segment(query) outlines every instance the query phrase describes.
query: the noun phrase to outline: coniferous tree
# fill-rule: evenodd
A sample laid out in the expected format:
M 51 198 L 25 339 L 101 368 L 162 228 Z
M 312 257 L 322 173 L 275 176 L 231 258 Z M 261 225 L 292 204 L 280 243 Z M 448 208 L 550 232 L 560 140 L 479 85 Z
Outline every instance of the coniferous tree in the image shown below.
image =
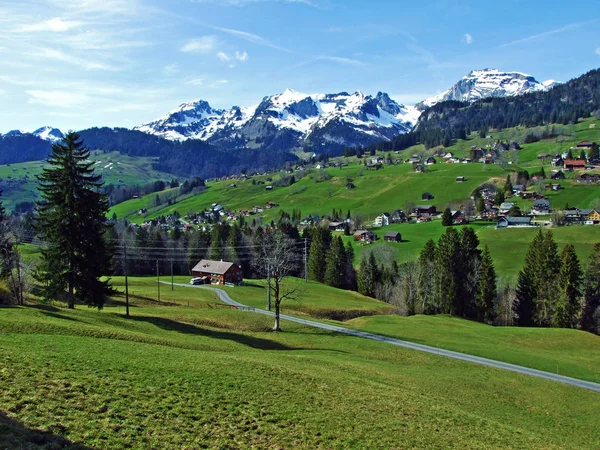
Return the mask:
M 42 250 L 42 263 L 40 269 L 40 278 L 44 286 L 44 298 L 51 299 L 66 295 L 68 307 L 74 308 L 76 300 L 99 309 L 103 307 L 106 297 L 111 291 L 109 281 L 99 280 L 102 276 L 110 274 L 112 248 L 104 239 L 104 233 L 107 227 L 106 215 L 108 211 L 108 201 L 106 196 L 99 191 L 102 186 L 101 177 L 94 174 L 93 163 L 89 161 L 90 153 L 76 133 L 69 132 L 61 142 L 53 145 L 47 162 L 49 167 L 45 168 L 39 178 L 39 188 L 43 199 L 37 206 L 38 215 L 37 228 L 42 237 L 49 245 Z
M 496 206 L 500 206 L 505 200 L 505 195 L 503 191 L 499 190 L 498 190 L 494 198 L 494 203 Z
M 312 232 L 312 240 L 309 251 L 308 268 L 308 274 L 310 279 L 322 283 L 325 277 L 326 261 L 326 256 L 330 245 L 331 235 L 329 229 L 321 227 L 315 227 Z
M 542 243 L 539 254 L 540 259 L 537 279 L 536 320 L 537 325 L 542 326 L 550 326 L 553 314 L 558 290 L 557 282 L 561 264 L 558 252 L 558 248 L 551 231 L 548 231 L 543 237 Z
M 351 242 L 347 242 L 345 250 L 345 285 L 346 289 L 353 290 L 357 290 L 357 276 L 356 271 L 354 267 L 354 249 L 352 246 Z
M 448 226 L 452 226 L 453 223 L 451 210 L 448 208 L 446 208 L 443 213 L 442 216 L 442 225 L 448 227 Z
M 561 253 L 561 265 L 558 280 L 558 287 L 560 292 L 558 296 L 557 302 L 552 321 L 555 327 L 572 328 L 577 324 L 579 313 L 581 309 L 581 285 L 583 278 L 581 267 L 574 248 L 572 244 L 567 244 Z
M 422 250 L 419 257 L 419 271 L 417 289 L 418 295 L 418 299 L 421 305 L 421 310 L 423 314 L 434 314 L 438 312 L 438 306 L 436 300 L 436 278 L 435 257 L 436 249 L 435 242 L 431 239 L 429 239 Z
M 1 199 L 2 195 L 2 191 L 0 191 L 0 278 L 6 277 L 9 273 L 12 267 L 12 261 L 13 247 L 10 241 L 8 223 L 3 204 Z
M 479 271 L 477 287 L 477 295 L 476 299 L 477 303 L 477 317 L 479 321 L 484 321 L 489 322 L 493 321 L 495 317 L 494 308 L 494 303 L 497 294 L 496 279 L 496 274 L 493 262 L 487 245 L 486 245 L 481 256 L 481 263 L 479 267 Z
M 379 277 L 379 272 L 373 252 L 371 252 L 368 258 L 363 257 L 358 275 L 358 292 L 365 296 L 374 297 L 375 295 L 375 287 Z
M 458 273 L 461 265 L 460 242 L 460 237 L 457 231 L 450 226 L 443 235 L 439 238 L 436 248 L 435 260 L 436 270 L 436 294 L 439 299 L 440 305 L 441 313 L 446 314 L 455 314 L 454 310 L 460 301 L 458 297 Z
M 598 334 L 600 334 L 600 243 L 596 243 L 593 248 L 586 272 L 585 280 L 584 299 L 579 323 L 582 330 Z
M 326 267 L 324 281 L 327 285 L 338 288 L 343 288 L 345 285 L 346 259 L 346 254 L 342 240 L 340 236 L 335 236 L 332 240 L 331 244 L 326 256 Z
M 511 174 L 507 175 L 506 181 L 504 186 L 504 190 L 506 194 L 512 194 L 513 190 L 513 186 L 511 180 L 511 176 L 509 175 Z
M 478 247 L 480 242 L 473 228 L 466 227 L 461 229 L 460 238 L 460 257 L 459 266 L 457 270 L 457 284 L 458 292 L 454 308 L 455 314 L 460 316 L 474 319 L 477 315 L 476 297 L 478 289 L 478 270 L 481 260 L 481 252 Z
M 535 282 L 531 276 L 531 271 L 525 267 L 519 272 L 516 293 L 516 298 L 512 306 L 516 324 L 527 327 L 533 326 L 534 322 L 536 304 L 535 303 L 536 297 Z

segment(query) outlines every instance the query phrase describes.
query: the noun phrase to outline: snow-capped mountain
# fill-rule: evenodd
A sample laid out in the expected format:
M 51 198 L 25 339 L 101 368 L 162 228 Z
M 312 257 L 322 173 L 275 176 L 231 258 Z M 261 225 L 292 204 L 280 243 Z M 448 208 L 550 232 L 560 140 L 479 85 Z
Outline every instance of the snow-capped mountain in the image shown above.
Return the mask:
M 557 84 L 554 80 L 550 80 L 540 83 L 532 76 L 518 72 L 503 72 L 495 69 L 473 70 L 452 87 L 446 91 L 427 99 L 415 106 L 421 110 L 434 105 L 440 102 L 453 100 L 470 102 L 490 97 L 503 97 L 520 95 L 532 92 L 549 90 Z
M 37 136 L 43 140 L 53 143 L 57 142 L 62 139 L 63 139 L 64 135 L 59 129 L 50 127 L 48 126 L 44 126 L 32 132 L 33 135 Z
M 60 140 L 64 137 L 63 133 L 59 129 L 46 126 L 38 129 L 32 132 L 17 130 L 11 130 L 2 136 L 9 137 L 28 136 L 32 135 L 50 143 L 54 143 Z
M 344 92 L 336 94 L 305 94 L 289 89 L 282 93 L 264 98 L 260 104 L 246 108 L 234 107 L 229 110 L 214 109 L 204 100 L 184 104 L 161 119 L 138 127 L 137 130 L 175 140 L 201 139 L 228 147 L 275 148 L 285 150 L 310 146 L 320 148 L 365 145 L 387 139 L 410 130 L 418 117 L 417 109 L 396 103 L 387 94 L 379 92 L 375 97 L 358 92 L 351 94 Z

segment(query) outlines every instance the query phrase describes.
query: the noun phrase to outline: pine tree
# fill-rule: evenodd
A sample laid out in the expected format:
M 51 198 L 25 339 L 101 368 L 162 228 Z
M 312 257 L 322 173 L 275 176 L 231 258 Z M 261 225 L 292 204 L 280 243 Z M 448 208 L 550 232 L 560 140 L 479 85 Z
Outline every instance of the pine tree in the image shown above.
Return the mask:
M 363 257 L 358 275 L 358 292 L 365 296 L 374 297 L 375 295 L 375 288 L 379 278 L 379 272 L 373 252 L 371 252 L 368 258 Z
M 436 251 L 435 242 L 431 239 L 429 239 L 422 250 L 419 257 L 419 272 L 417 288 L 418 296 L 418 300 L 421 305 L 421 310 L 423 314 L 434 314 L 439 312 L 438 306 L 436 300 L 436 284 L 435 277 L 436 273 L 435 266 L 435 255 Z
M 452 226 L 453 223 L 451 210 L 448 208 L 446 208 L 443 213 L 442 216 L 442 225 L 448 227 L 448 226 Z
M 505 201 L 505 195 L 503 191 L 499 190 L 498 190 L 494 198 L 494 205 L 499 206 Z
M 326 260 L 326 267 L 324 281 L 327 285 L 338 288 L 343 288 L 345 283 L 346 261 L 346 254 L 342 240 L 340 236 L 337 236 L 332 239 L 331 245 L 327 253 Z
M 497 294 L 496 279 L 496 274 L 494 266 L 488 247 L 486 245 L 481 256 L 481 262 L 479 269 L 477 288 L 477 295 L 476 299 L 477 303 L 477 317 L 479 321 L 491 322 L 495 319 L 494 307 L 494 303 Z
M 349 290 L 357 290 L 357 276 L 356 271 L 354 267 L 354 249 L 352 246 L 351 242 L 347 242 L 345 250 L 345 254 L 346 258 L 345 263 L 345 288 Z
M 456 277 L 458 291 L 454 308 L 455 314 L 463 317 L 475 319 L 477 315 L 476 297 L 478 289 L 478 269 L 481 259 L 481 252 L 478 247 L 480 242 L 473 228 L 467 227 L 461 229 L 460 238 L 460 255 L 459 266 L 457 269 L 457 279 Z
M 460 301 L 458 297 L 458 272 L 461 266 L 460 239 L 458 232 L 454 228 L 450 227 L 446 229 L 446 233 L 441 236 L 437 244 L 435 257 L 437 289 L 436 296 L 439 297 L 441 313 L 446 314 L 455 314 L 454 310 Z
M 38 215 L 37 228 L 41 236 L 49 245 L 42 250 L 42 263 L 40 269 L 40 278 L 44 286 L 43 290 L 45 299 L 52 299 L 66 295 L 68 307 L 74 308 L 76 300 L 99 309 L 103 307 L 106 297 L 111 291 L 109 282 L 100 280 L 102 276 L 110 274 L 112 248 L 104 239 L 104 233 L 107 227 L 106 215 L 108 211 L 108 201 L 106 196 L 99 191 L 102 186 L 101 177 L 94 174 L 93 163 L 89 161 L 90 153 L 76 133 L 69 132 L 61 142 L 53 145 L 47 162 L 49 167 L 45 168 L 39 178 L 39 188 L 43 199 L 37 206 Z
M 560 291 L 557 302 L 552 321 L 554 326 L 565 328 L 573 328 L 577 323 L 578 315 L 581 309 L 581 285 L 583 278 L 581 267 L 574 248 L 572 244 L 567 244 L 561 253 L 561 265 L 558 280 L 558 286 Z
M 596 243 L 593 248 L 592 252 L 590 256 L 585 278 L 585 284 L 583 305 L 579 322 L 581 329 L 593 333 L 600 334 L 600 243 Z
M 510 174 L 508 175 L 507 176 L 506 181 L 504 187 L 504 189 L 505 193 L 511 195 L 513 191 L 513 187 Z
M 543 237 L 542 244 L 538 253 L 539 258 L 538 269 L 536 280 L 537 284 L 536 289 L 537 294 L 536 305 L 536 323 L 540 326 L 550 326 L 556 300 L 556 295 L 558 291 L 557 280 L 561 264 L 558 252 L 558 248 L 551 231 L 548 231 Z
M 312 240 L 309 251 L 308 270 L 309 279 L 319 282 L 324 282 L 326 265 L 326 256 L 330 246 L 331 236 L 329 229 L 321 227 L 316 227 L 312 233 Z
M 512 306 L 512 309 L 515 316 L 515 322 L 520 326 L 528 327 L 533 326 L 534 322 L 536 303 L 535 281 L 531 277 L 531 271 L 525 268 L 519 272 L 516 293 L 516 299 Z

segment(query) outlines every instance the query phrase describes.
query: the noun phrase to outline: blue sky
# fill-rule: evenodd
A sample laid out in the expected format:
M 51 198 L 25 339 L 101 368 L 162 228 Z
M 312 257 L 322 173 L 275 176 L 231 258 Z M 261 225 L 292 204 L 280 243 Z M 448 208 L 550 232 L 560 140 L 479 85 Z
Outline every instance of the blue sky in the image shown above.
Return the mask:
M 600 3 L 596 0 L 580 0 L 575 3 L 553 0 L 453 1 L 349 0 L 0 0 L 0 133 L 13 129 L 31 130 L 46 124 L 66 130 L 105 125 L 131 127 L 159 117 L 183 102 L 201 98 L 220 108 L 257 104 L 263 97 L 291 88 L 305 93 L 355 91 L 374 94 L 382 90 L 403 103 L 412 104 L 446 89 L 472 69 L 493 68 L 531 73 L 539 80 L 553 79 L 566 81 L 600 65 Z

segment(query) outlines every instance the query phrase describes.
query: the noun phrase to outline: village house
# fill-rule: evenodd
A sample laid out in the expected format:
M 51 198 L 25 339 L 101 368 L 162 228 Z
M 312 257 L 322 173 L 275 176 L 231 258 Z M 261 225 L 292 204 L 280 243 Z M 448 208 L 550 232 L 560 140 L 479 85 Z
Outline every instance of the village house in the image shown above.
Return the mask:
M 586 161 L 582 160 L 577 160 L 569 159 L 564 161 L 564 166 L 565 170 L 570 171 L 579 170 L 583 170 L 585 169 Z
M 580 141 L 576 146 L 577 149 L 580 150 L 590 150 L 598 146 L 598 144 L 594 142 L 588 141 Z
M 565 175 L 563 171 L 559 170 L 555 171 L 552 171 L 551 178 L 551 179 L 556 180 L 563 180 L 565 179 Z
M 535 200 L 530 211 L 534 214 L 549 214 L 550 210 L 550 201 L 546 199 L 537 199 L 539 200 Z
M 354 189 L 357 187 L 352 183 L 350 182 L 346 184 L 346 189 Z
M 401 210 L 397 210 L 393 212 L 392 217 L 392 221 L 395 223 L 402 223 L 407 221 L 407 217 L 405 213 Z
M 596 175 L 585 173 L 584 172 L 577 180 L 578 183 L 595 183 L 599 181 L 600 181 L 600 175 Z
M 240 284 L 242 281 L 242 270 L 237 264 L 230 262 L 206 260 L 201 260 L 192 270 L 192 276 L 195 278 L 202 278 L 206 283 L 222 285 L 227 284 Z
M 434 197 L 431 193 L 427 192 L 426 192 L 422 194 L 422 200 L 433 200 L 434 198 Z
M 504 228 L 519 227 L 527 227 L 532 226 L 531 223 L 532 217 L 513 217 L 503 216 L 498 219 L 497 226 L 498 229 Z
M 432 205 L 418 205 L 413 210 L 417 218 L 428 217 L 430 217 L 436 214 L 436 206 Z
M 398 232 L 387 232 L 384 236 L 384 241 L 389 242 L 401 242 L 402 238 L 401 239 L 401 234 Z
M 425 164 L 428 165 L 432 165 L 436 164 L 436 159 L 432 157 L 430 157 L 426 159 Z
M 344 231 L 345 227 L 345 222 L 333 221 L 334 222 L 330 222 L 328 226 L 331 231 Z
M 368 230 L 356 230 L 353 236 L 355 241 L 371 242 L 376 240 L 377 236 L 372 232 Z
M 553 159 L 551 163 L 553 167 L 564 167 L 564 160 L 562 157 L 558 156 L 554 158 Z
M 386 226 L 390 224 L 391 220 L 391 215 L 386 212 L 376 217 L 374 223 L 377 226 Z
M 590 210 L 585 211 L 585 221 L 584 223 L 588 225 L 596 225 L 600 224 L 600 213 L 598 210 L 594 209 L 590 209 Z
M 521 185 L 517 184 L 512 186 L 513 188 L 513 194 L 518 195 L 522 192 L 526 190 L 525 185 Z
M 561 184 L 552 184 L 551 190 L 552 189 L 554 191 L 559 191 L 561 188 Z
M 460 177 L 456 177 L 456 182 L 462 182 L 466 181 L 465 177 L 463 176 L 458 176 Z
M 500 205 L 499 210 L 502 213 L 506 213 L 516 204 L 513 202 L 504 202 Z
M 452 219 L 452 223 L 455 224 L 463 224 L 466 222 L 466 218 L 463 213 L 462 211 L 458 210 L 456 211 L 451 211 Z

